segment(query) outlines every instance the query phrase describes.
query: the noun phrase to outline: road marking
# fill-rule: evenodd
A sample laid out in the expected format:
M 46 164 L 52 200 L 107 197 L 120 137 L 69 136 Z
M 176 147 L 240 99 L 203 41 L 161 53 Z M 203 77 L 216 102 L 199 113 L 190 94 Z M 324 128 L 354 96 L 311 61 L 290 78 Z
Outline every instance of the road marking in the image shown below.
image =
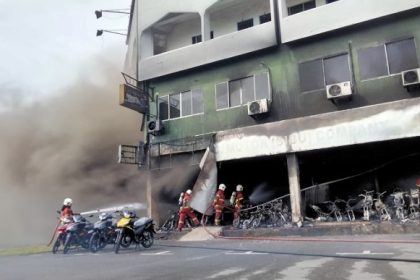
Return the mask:
M 141 255 L 157 256 L 162 255 L 172 255 L 174 254 L 170 251 L 161 251 L 163 252 L 149 253 L 141 253 Z
M 395 253 L 385 252 L 381 253 L 377 252 L 379 253 L 372 252 L 368 250 L 365 250 L 360 253 L 358 252 L 351 252 L 335 253 L 338 255 L 392 255 Z
M 229 251 L 224 253 L 227 255 L 250 255 L 267 254 L 269 253 L 259 252 L 249 251 L 245 252 Z

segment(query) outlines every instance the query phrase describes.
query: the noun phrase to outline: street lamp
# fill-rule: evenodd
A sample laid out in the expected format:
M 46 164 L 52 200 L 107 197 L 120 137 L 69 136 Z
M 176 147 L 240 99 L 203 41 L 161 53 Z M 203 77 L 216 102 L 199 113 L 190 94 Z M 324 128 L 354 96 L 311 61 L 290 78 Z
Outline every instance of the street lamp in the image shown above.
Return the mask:
M 127 36 L 127 34 L 116 31 L 110 30 L 97 30 L 96 35 L 97 36 L 102 36 L 104 32 L 109 33 L 117 34 L 120 35 Z
M 95 13 L 97 19 L 98 19 L 102 17 L 102 13 L 104 12 L 113 13 L 130 14 L 130 12 L 118 10 L 96 10 Z

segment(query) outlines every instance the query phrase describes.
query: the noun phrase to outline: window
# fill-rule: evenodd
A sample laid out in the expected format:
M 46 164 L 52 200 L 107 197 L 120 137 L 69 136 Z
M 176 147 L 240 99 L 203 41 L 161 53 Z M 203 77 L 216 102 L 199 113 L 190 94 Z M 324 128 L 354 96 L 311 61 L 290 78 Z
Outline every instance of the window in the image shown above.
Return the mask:
M 165 96 L 159 98 L 159 116 L 161 120 L 165 120 L 188 116 L 196 114 L 203 113 L 203 98 L 202 93 L 200 89 L 192 90 Z
M 270 98 L 270 88 L 269 81 L 268 72 L 263 72 L 265 73 L 260 73 L 253 76 L 221 83 L 216 85 L 216 109 L 220 109 L 233 107 L 248 103 L 248 102 L 265 98 Z
M 307 62 L 299 63 L 299 70 L 300 84 L 301 92 L 323 89 L 327 85 L 343 82 L 351 80 L 351 75 L 349 63 L 349 59 L 348 54 L 344 54 L 335 56 L 319 59 Z
M 253 19 L 251 18 L 252 19 L 248 19 L 237 23 L 237 27 L 238 31 L 241 30 L 252 27 L 253 25 Z
M 315 0 L 311 1 L 310 1 L 299 4 L 289 7 L 288 8 L 288 14 L 291 15 L 299 13 L 316 7 Z
M 202 38 L 201 34 L 199 35 L 193 36 L 192 39 L 192 44 L 196 44 L 197 43 L 202 42 Z
M 418 62 L 414 40 L 414 38 L 387 43 L 379 46 L 364 48 L 358 50 L 358 55 L 360 71 L 360 78 L 363 80 L 399 73 L 402 71 L 412 69 L 418 67 Z
M 268 14 L 264 14 L 260 16 L 259 17 L 260 24 L 267 23 L 265 22 L 270 22 L 271 20 L 271 13 L 266 13 Z
M 327 4 L 338 1 L 339 0 L 327 0 L 326 3 Z

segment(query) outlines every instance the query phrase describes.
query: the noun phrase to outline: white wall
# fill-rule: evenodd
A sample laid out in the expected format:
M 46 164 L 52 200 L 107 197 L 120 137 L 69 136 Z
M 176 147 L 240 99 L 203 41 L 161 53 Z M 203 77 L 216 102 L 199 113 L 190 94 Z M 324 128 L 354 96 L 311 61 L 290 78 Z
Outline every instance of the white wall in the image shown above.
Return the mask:
M 285 0 L 279 0 L 280 29 L 282 41 L 284 43 L 304 38 L 323 33 L 359 23 L 396 13 L 415 8 L 420 7 L 420 0 L 405 0 L 401 1 L 393 0 L 340 0 L 327 5 L 323 5 L 294 15 L 288 16 L 287 12 L 287 8 L 289 1 Z
M 176 24 L 173 28 L 172 32 L 170 32 L 167 38 L 167 51 L 172 50 L 186 46 L 193 44 L 192 43 L 192 36 L 199 35 L 201 34 L 201 19 L 197 13 L 197 18 L 192 20 Z

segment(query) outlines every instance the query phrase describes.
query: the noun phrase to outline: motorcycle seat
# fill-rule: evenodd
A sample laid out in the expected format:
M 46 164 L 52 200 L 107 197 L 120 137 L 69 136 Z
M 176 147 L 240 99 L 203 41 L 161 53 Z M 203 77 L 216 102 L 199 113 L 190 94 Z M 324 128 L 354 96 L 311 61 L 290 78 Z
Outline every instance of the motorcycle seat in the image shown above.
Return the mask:
M 148 223 L 152 221 L 152 218 L 147 217 L 143 217 L 139 219 L 134 222 L 134 227 L 138 227 L 143 226 Z

